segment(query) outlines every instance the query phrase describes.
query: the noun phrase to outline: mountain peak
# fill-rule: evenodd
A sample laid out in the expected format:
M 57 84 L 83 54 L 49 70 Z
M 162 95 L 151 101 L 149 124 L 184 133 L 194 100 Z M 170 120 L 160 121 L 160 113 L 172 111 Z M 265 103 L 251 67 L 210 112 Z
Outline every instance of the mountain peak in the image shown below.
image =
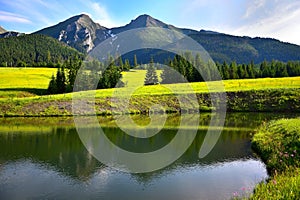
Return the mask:
M 103 37 L 107 37 L 105 33 L 106 33 L 107 28 L 103 27 L 99 24 L 95 22 L 91 19 L 89 15 L 85 14 L 81 14 L 72 17 L 58 24 L 51 27 L 46 28 L 39 31 L 35 32 L 36 33 L 47 35 L 55 38 L 66 43 L 71 46 L 76 48 L 83 52 L 89 52 L 98 42 L 97 37 L 100 41 L 100 37 L 97 35 L 102 33 Z
M 0 26 L 0 34 L 7 32 L 4 28 Z
M 78 15 L 77 14 L 78 20 L 84 20 L 93 21 L 89 15 L 87 14 L 83 14 L 85 13 Z
M 99 24 L 94 22 L 89 15 L 85 14 L 81 14 L 74 16 L 60 23 L 61 24 L 65 24 L 78 23 L 78 24 L 100 26 Z
M 139 15 L 135 20 L 156 20 L 154 18 L 147 14 L 141 14 L 143 15 Z
M 158 20 L 154 18 L 149 15 L 145 14 L 138 16 L 137 18 L 131 21 L 131 22 L 127 25 L 132 26 L 136 28 L 149 27 L 165 27 L 168 25 L 164 23 L 159 20 Z

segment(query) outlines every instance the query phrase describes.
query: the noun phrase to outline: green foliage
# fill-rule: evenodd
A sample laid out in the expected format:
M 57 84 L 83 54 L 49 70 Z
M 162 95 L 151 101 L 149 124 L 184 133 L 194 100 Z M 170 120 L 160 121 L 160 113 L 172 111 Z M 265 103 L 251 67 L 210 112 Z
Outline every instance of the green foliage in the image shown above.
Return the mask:
M 154 62 L 152 58 L 150 62 L 150 63 L 147 69 L 146 75 L 144 83 L 144 85 L 155 85 L 159 83 L 158 78 L 155 67 L 154 66 Z
M 251 199 L 299 199 L 300 193 L 300 143 L 300 118 L 294 119 L 283 119 L 263 124 L 254 136 L 252 145 L 254 149 L 266 163 L 267 167 L 271 174 L 271 177 L 267 183 L 262 183 L 257 186 L 254 193 L 250 198 Z
M 66 85 L 67 87 L 65 72 L 64 66 L 63 68 L 58 68 L 55 78 L 54 75 L 52 75 L 47 91 L 48 94 L 61 94 L 66 92 Z
M 300 76 L 300 61 L 289 61 L 288 63 L 284 63 L 279 61 L 274 61 L 270 62 L 264 61 L 260 64 L 255 66 L 253 60 L 248 64 L 237 64 L 234 60 L 229 66 L 225 60 L 222 64 L 216 63 L 215 67 L 211 61 L 209 61 L 206 63 L 202 60 L 200 54 L 196 54 L 194 58 L 191 52 L 185 52 L 182 56 L 176 55 L 174 59 L 169 61 L 169 67 L 165 67 L 163 72 L 161 76 L 163 84 L 178 83 L 185 82 L 182 77 L 183 77 L 189 82 L 198 82 L 216 80 L 218 73 L 220 74 L 223 80 L 236 79 L 261 78 L 271 77 L 272 78 L 279 77 Z M 178 73 L 174 72 L 175 69 Z M 218 72 L 215 69 L 218 68 Z
M 251 63 L 247 64 L 239 64 L 238 66 L 234 60 L 230 65 L 229 67 L 225 61 L 221 66 L 218 62 L 217 67 L 223 79 L 223 80 L 232 79 L 236 79 L 259 78 L 264 78 L 269 77 L 273 78 L 278 77 L 300 76 L 300 62 L 299 62 L 293 61 L 295 62 L 289 61 L 288 63 L 284 63 L 279 61 L 274 61 L 270 62 L 264 61 L 260 64 L 256 66 L 258 66 L 257 68 L 252 60 Z
M 75 58 L 69 59 L 65 62 L 64 67 L 68 71 L 67 86 L 67 90 L 65 91 L 69 92 L 73 91 L 73 89 L 76 78 L 78 71 L 82 65 L 82 60 L 81 60 L 76 56 Z
M 169 64 L 169 66 L 164 66 L 163 70 L 160 76 L 162 81 L 160 82 L 163 84 L 168 84 L 184 82 L 183 78 L 184 77 L 180 75 L 174 68 L 174 66 L 173 61 L 170 61 Z
M 24 67 L 28 66 L 51 67 L 55 67 L 61 63 L 71 58 L 77 57 L 83 59 L 84 55 L 80 53 L 76 50 L 60 42 L 53 38 L 47 36 L 36 34 L 26 35 L 15 37 L 4 38 L 0 38 L 0 64 L 4 67 L 8 66 L 12 67 L 13 66 Z
M 253 147 L 261 156 L 266 163 L 269 170 L 274 173 L 274 171 L 283 171 L 290 167 L 300 167 L 300 119 L 282 119 L 277 121 L 273 121 L 267 124 L 264 124 L 255 135 L 253 139 Z
M 251 195 L 250 199 L 253 200 L 287 200 L 285 199 L 292 200 L 298 200 L 300 196 L 300 191 L 299 187 L 300 183 L 300 172 L 299 168 L 291 171 L 287 171 L 280 174 L 276 174 L 270 179 L 269 179 L 267 183 L 261 183 L 256 187 L 253 195 Z
M 98 83 L 97 89 L 113 88 L 116 87 L 123 87 L 124 85 L 125 84 L 121 81 L 120 80 L 122 76 L 120 68 L 116 66 L 111 66 L 103 72 L 101 77 Z
M 49 85 L 47 91 L 48 94 L 53 94 L 58 93 L 57 84 L 57 83 L 56 79 L 54 75 L 53 74 L 49 83 Z

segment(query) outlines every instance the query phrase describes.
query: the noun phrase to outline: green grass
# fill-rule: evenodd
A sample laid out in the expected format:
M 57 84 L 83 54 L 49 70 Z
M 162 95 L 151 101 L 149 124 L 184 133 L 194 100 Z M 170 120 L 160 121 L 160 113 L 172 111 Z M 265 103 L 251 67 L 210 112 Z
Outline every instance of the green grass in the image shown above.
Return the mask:
M 284 111 L 289 111 L 296 112 L 300 107 L 299 103 L 300 95 L 300 77 L 282 78 L 249 79 L 239 80 L 226 80 L 222 82 L 196 83 L 186 83 L 163 85 L 143 86 L 144 78 L 146 70 L 132 70 L 128 72 L 123 72 L 123 80 L 127 86 L 123 88 L 116 88 L 65 94 L 41 96 L 37 94 L 45 92 L 52 73 L 56 72 L 56 69 L 42 68 L 0 68 L 2 70 L 0 88 L 0 105 L 0 116 L 45 116 L 52 115 L 56 116 L 65 115 L 72 115 L 71 106 L 71 101 L 74 96 L 81 98 L 84 97 L 95 97 L 97 105 L 97 114 L 102 115 L 109 115 L 113 113 L 116 105 L 109 100 L 112 98 L 121 98 L 130 96 L 131 103 L 129 112 L 137 114 L 142 113 L 147 113 L 152 105 L 157 103 L 162 104 L 167 112 L 178 112 L 181 108 L 174 94 L 182 94 L 188 98 L 189 94 L 196 94 L 202 111 L 209 111 L 213 109 L 209 97 L 209 92 L 224 92 L 224 87 L 227 94 L 227 103 L 229 111 L 253 111 L 257 112 Z M 193 108 L 188 107 L 184 110 L 189 110 Z M 158 70 L 158 75 L 162 72 Z
M 227 80 L 223 81 L 224 87 L 226 92 L 248 91 L 255 90 L 285 89 L 296 88 L 300 88 L 300 77 L 294 77 L 290 78 L 272 78 L 256 79 L 234 80 Z M 200 82 L 198 83 L 191 83 L 169 84 L 163 85 L 143 86 L 136 88 L 133 94 L 137 96 L 152 95 L 167 95 L 174 94 L 174 90 L 177 94 L 204 93 L 208 93 L 209 91 L 205 82 Z M 123 95 L 127 94 L 131 89 L 135 87 L 133 83 L 129 84 L 128 82 L 128 87 L 122 88 L 117 88 L 97 90 L 95 97 L 98 98 L 105 98 L 110 97 L 114 94 Z M 53 95 L 49 96 L 28 98 L 24 99 L 33 100 L 31 99 L 58 100 L 67 100 L 72 98 L 72 94 L 61 94 L 59 95 Z M 94 95 L 95 91 L 90 91 L 86 92 L 81 92 L 82 96 L 87 95 Z M 219 92 L 221 91 L 217 88 L 211 90 L 211 92 Z M 214 82 L 210 82 L 211 85 L 215 84 L 219 85 L 220 83 Z M 130 71 L 126 73 L 131 73 Z M 126 75 L 124 75 L 125 80 Z M 140 79 L 139 77 L 135 79 Z
M 256 150 L 265 162 L 268 168 L 271 173 L 283 171 L 290 167 L 300 167 L 300 118 L 296 119 L 282 119 L 277 121 L 273 121 L 262 126 L 255 135 L 252 142 L 254 150 Z
M 44 92 L 47 88 L 52 74 L 55 74 L 57 69 L 49 68 L 0 68 L 0 98 L 27 97 L 36 96 L 35 98 L 40 99 L 44 98 L 37 97 L 36 95 Z M 118 89 L 111 89 L 97 90 L 96 94 L 96 98 L 102 98 L 111 97 L 114 92 L 120 94 L 126 94 L 133 88 L 135 87 L 134 95 L 169 95 L 174 93 L 174 91 L 179 94 L 199 93 L 216 92 L 221 90 L 217 87 L 222 84 L 219 82 L 210 82 L 209 84 L 211 89 L 209 91 L 207 84 L 203 82 L 201 83 L 186 83 L 163 85 L 143 86 L 144 78 L 147 70 L 132 70 L 128 72 L 123 72 L 123 82 L 126 83 L 126 87 Z M 275 89 L 300 88 L 300 77 L 293 77 L 289 78 L 273 78 L 255 79 L 233 80 L 228 80 L 222 81 L 227 92 L 256 90 Z M 46 100 L 53 99 L 51 100 L 72 99 L 72 94 L 64 94 L 62 95 L 57 95 L 45 96 Z M 158 77 L 162 71 L 158 69 L 157 73 Z M 27 100 L 33 99 L 31 97 Z M 17 91 L 18 95 L 15 94 Z M 142 86 L 137 88 L 137 86 Z
M 269 78 L 253 79 L 231 80 L 224 80 L 223 82 L 226 92 L 245 91 L 256 90 L 277 89 L 300 88 L 300 77 L 289 77 L 285 78 Z M 208 84 L 204 82 L 198 82 L 196 83 L 188 83 L 170 84 L 162 85 L 144 86 L 137 89 L 134 94 L 137 95 L 166 95 L 173 94 L 173 90 L 180 94 L 197 93 L 218 92 L 220 91 L 220 86 L 223 85 L 219 82 L 209 82 Z M 143 83 L 146 72 L 145 70 L 136 70 L 132 72 L 125 72 L 123 76 L 123 82 L 127 83 L 126 87 L 134 87 L 138 85 L 143 85 Z M 113 92 L 114 89 L 108 89 L 106 90 L 97 91 L 97 97 L 103 97 L 110 96 Z M 122 88 L 117 90 L 121 90 L 120 93 L 122 92 Z M 162 73 L 158 70 L 158 74 Z M 207 90 L 209 86 L 210 90 Z M 126 90 L 123 91 L 126 92 Z
M 258 131 L 254 136 L 253 141 L 253 148 L 264 161 L 270 174 L 270 178 L 267 183 L 262 183 L 257 186 L 254 193 L 249 199 L 298 199 L 300 198 L 300 125 L 300 118 L 296 119 L 283 119 L 270 122 L 261 126 Z
M 127 72 L 122 72 L 122 77 L 123 75 L 122 81 L 125 83 L 126 87 L 133 87 L 140 86 L 144 84 L 145 74 L 146 76 L 146 70 L 133 70 L 133 69 Z M 160 75 L 162 72 L 162 70 L 157 70 L 157 75 L 160 82 L 161 80 Z
M 47 88 L 52 75 L 52 74 L 56 74 L 57 69 L 53 68 L 0 68 L 0 98 L 4 98 L 21 97 L 35 96 L 36 95 L 43 94 Z

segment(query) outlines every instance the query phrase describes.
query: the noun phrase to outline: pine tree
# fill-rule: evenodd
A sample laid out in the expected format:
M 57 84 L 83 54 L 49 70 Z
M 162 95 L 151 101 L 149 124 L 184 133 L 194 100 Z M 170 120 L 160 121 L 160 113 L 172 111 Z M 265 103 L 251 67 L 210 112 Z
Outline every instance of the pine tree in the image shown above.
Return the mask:
M 73 90 L 74 85 L 75 81 L 78 71 L 80 68 L 82 64 L 82 61 L 76 57 L 74 59 L 70 59 L 66 62 L 65 67 L 68 71 L 68 87 L 67 91 L 70 92 Z
M 247 78 L 245 79 L 249 78 L 249 74 L 248 73 L 246 64 L 243 64 L 242 66 L 245 76 L 244 74 L 244 78 Z
M 270 77 L 270 70 L 268 66 L 268 63 L 265 61 L 263 61 L 260 66 L 261 76 L 262 78 L 269 77 Z
M 50 79 L 49 85 L 47 91 L 48 94 L 56 94 L 57 92 L 57 88 L 55 76 L 52 74 L 51 81 Z
M 166 66 L 164 67 L 162 72 L 160 76 L 162 81 L 160 82 L 163 84 L 168 84 L 177 83 L 176 76 L 177 73 L 176 72 L 173 65 L 173 61 L 170 61 L 169 64 L 169 66 Z
M 254 66 L 254 62 L 252 60 L 251 62 L 248 66 L 247 64 L 247 71 L 249 75 L 249 78 L 255 78 Z
M 230 75 L 230 79 L 238 79 L 239 77 L 238 72 L 237 65 L 235 61 L 233 61 L 230 65 L 230 73 L 229 71 Z
M 124 71 L 129 71 L 130 69 L 130 63 L 128 59 L 126 59 L 125 62 L 124 67 Z
M 154 63 L 153 58 L 152 58 L 149 65 L 147 69 L 146 77 L 145 78 L 144 85 L 154 85 L 159 83 L 158 80 L 157 73 L 156 75 L 156 70 L 154 66 Z
M 121 70 L 121 71 L 125 71 L 123 61 L 121 56 L 119 56 L 118 63 L 118 65 Z
M 138 56 L 134 55 L 134 67 L 135 69 L 138 65 L 137 57 Z
M 209 72 L 201 58 L 200 54 L 196 54 L 195 61 L 195 67 L 193 75 L 194 77 L 194 81 L 199 82 L 205 81 L 204 80 L 203 76 L 204 77 L 207 79 L 210 77 L 210 74 L 208 74 Z
M 210 76 L 210 80 L 213 81 L 219 80 L 221 77 L 220 78 L 219 66 L 218 68 L 217 64 L 215 64 L 213 60 L 208 60 L 207 66 L 209 70 Z
M 56 76 L 56 83 L 57 89 L 57 93 L 64 93 L 66 90 L 66 80 L 65 76 L 64 69 L 58 68 Z
M 222 67 L 222 76 L 223 74 L 222 78 L 225 80 L 229 79 L 230 78 L 229 69 L 229 68 L 226 62 L 224 60 Z

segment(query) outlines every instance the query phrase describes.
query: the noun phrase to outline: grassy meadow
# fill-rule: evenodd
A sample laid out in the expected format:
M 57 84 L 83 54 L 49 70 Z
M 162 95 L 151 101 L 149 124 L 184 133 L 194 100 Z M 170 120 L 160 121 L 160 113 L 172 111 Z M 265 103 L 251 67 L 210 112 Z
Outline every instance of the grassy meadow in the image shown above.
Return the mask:
M 264 161 L 271 176 L 267 183 L 262 183 L 257 186 L 254 193 L 250 199 L 298 199 L 300 195 L 300 121 L 300 117 L 295 119 L 283 119 L 263 124 L 254 136 L 252 143 L 253 148 Z
M 82 97 L 95 95 L 97 114 L 111 114 L 116 106 L 110 101 L 112 97 L 124 97 L 131 93 L 131 104 L 128 112 L 136 114 L 147 113 L 153 104 L 162 103 L 165 111 L 172 112 L 179 112 L 181 108 L 174 94 L 181 94 L 185 95 L 192 94 L 196 94 L 199 101 L 200 109 L 206 111 L 213 109 L 209 100 L 209 92 L 224 92 L 220 86 L 224 86 L 227 96 L 228 111 L 264 112 L 281 111 L 290 111 L 294 112 L 299 110 L 300 88 L 300 77 L 274 78 L 232 80 L 226 80 L 222 82 L 209 82 L 185 83 L 161 85 L 143 86 L 146 70 L 132 70 L 128 72 L 123 72 L 123 81 L 126 87 L 120 88 L 105 89 L 94 91 L 87 91 L 76 93 L 76 97 Z M 50 68 L 0 68 L 0 116 L 46 116 L 53 115 L 57 116 L 66 115 L 72 115 L 71 105 L 71 101 L 74 94 L 44 95 L 48 86 L 49 81 L 53 73 L 56 74 L 56 69 Z M 162 70 L 157 70 L 159 76 Z M 210 88 L 208 91 L 208 84 Z M 188 110 L 193 108 L 187 108 Z
M 44 93 L 48 86 L 52 74 L 55 74 L 57 69 L 51 68 L 0 68 L 0 98 L 11 97 L 19 97 L 17 94 L 21 92 L 27 92 L 32 94 L 28 96 L 40 96 L 38 92 L 40 91 Z M 117 89 L 119 94 L 126 93 L 128 88 L 135 88 L 134 95 L 170 95 L 175 91 L 180 94 L 197 93 L 207 93 L 208 91 L 207 83 L 203 82 L 191 83 L 184 83 L 163 85 L 143 86 L 146 70 L 132 70 L 128 72 L 123 72 L 123 76 L 122 80 L 125 84 L 125 88 L 111 89 L 104 89 L 96 91 L 96 98 L 101 98 L 110 97 Z M 223 82 L 226 93 L 227 92 L 259 90 L 272 89 L 277 89 L 300 88 L 300 77 L 289 77 L 285 78 L 268 78 L 254 79 L 232 80 L 224 80 Z M 68 99 L 72 98 L 72 94 L 65 94 L 61 95 L 51 95 L 51 98 L 48 96 L 45 97 L 46 99 L 52 98 L 56 100 L 65 98 Z M 219 92 L 218 88 L 213 87 L 214 83 L 210 81 L 211 88 L 212 88 L 211 92 Z M 158 77 L 162 71 L 161 70 L 157 70 Z M 35 97 L 40 99 L 42 97 Z M 11 95 L 5 95 L 6 93 Z M 219 83 L 216 84 L 218 87 Z
M 52 74 L 56 74 L 57 69 L 53 68 L 0 68 L 0 98 L 24 97 L 33 96 L 37 95 L 44 94 L 47 88 L 52 75 Z

